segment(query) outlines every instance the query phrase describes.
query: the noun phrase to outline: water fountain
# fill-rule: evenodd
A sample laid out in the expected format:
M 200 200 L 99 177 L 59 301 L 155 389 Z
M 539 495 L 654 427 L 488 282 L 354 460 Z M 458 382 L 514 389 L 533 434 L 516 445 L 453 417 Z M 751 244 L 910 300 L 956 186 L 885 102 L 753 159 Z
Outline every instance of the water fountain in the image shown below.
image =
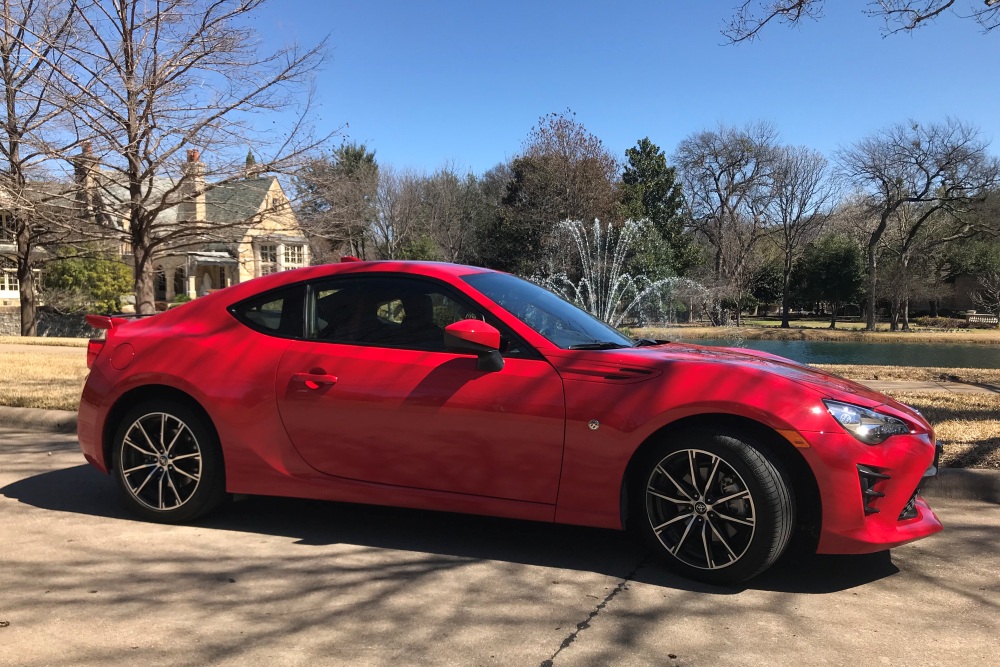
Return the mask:
M 637 239 L 641 238 L 650 222 L 643 220 L 628 220 L 617 228 L 595 219 L 590 226 L 578 220 L 566 220 L 558 226 L 559 231 L 572 239 L 579 256 L 582 274 L 575 283 L 565 272 L 533 280 L 615 327 L 621 327 L 627 320 L 643 325 L 654 320 L 672 319 L 678 294 L 685 293 L 690 295 L 689 304 L 707 291 L 700 284 L 687 278 L 671 277 L 653 281 L 642 275 L 633 276 L 626 269 L 626 261 Z

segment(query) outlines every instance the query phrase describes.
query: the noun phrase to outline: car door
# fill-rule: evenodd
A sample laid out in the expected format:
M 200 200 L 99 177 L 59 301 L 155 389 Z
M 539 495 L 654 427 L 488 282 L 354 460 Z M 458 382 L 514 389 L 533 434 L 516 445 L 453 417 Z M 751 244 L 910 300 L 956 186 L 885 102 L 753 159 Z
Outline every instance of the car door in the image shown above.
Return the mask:
M 562 381 L 551 365 L 521 342 L 508 349 L 502 371 L 478 371 L 475 356 L 446 352 L 443 343 L 443 327 L 458 319 L 484 318 L 472 302 L 445 285 L 409 276 L 382 276 L 332 278 L 311 286 L 308 292 L 309 339 L 291 342 L 280 362 L 276 377 L 279 414 L 295 447 L 309 464 L 323 473 L 366 482 L 551 504 L 555 503 L 562 456 L 565 414 Z

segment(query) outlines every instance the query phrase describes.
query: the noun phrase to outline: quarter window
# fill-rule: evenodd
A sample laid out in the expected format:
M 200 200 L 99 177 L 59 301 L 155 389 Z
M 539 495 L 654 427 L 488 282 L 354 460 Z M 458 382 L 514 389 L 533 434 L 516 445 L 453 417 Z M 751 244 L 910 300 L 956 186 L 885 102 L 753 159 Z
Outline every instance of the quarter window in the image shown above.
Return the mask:
M 230 311 L 239 320 L 252 329 L 281 337 L 302 338 L 304 320 L 303 315 L 304 289 L 300 284 L 268 293 L 233 306 Z

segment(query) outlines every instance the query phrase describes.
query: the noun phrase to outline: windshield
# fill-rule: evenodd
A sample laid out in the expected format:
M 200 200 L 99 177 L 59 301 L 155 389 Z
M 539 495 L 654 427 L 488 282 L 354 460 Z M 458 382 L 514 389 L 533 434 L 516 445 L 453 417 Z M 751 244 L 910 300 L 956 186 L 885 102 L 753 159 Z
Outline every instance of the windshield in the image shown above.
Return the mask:
M 607 324 L 550 292 L 532 283 L 508 274 L 487 272 L 463 276 L 466 282 L 554 344 L 563 349 L 604 349 L 633 346 L 632 341 Z

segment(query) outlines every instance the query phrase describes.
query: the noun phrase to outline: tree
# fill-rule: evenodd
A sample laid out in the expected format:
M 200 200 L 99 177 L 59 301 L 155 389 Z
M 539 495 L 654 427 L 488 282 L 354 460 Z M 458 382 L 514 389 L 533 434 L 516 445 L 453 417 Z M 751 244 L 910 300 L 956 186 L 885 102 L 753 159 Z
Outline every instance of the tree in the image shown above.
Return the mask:
M 996 328 L 1000 328 L 1000 269 L 996 269 L 985 273 L 979 277 L 979 289 L 972 294 L 973 301 L 979 307 L 995 315 L 998 319 Z
M 413 171 L 398 171 L 388 166 L 380 169 L 375 201 L 375 217 L 369 229 L 372 245 L 377 258 L 382 259 L 402 259 L 408 246 L 412 248 L 420 236 L 421 177 Z M 422 242 L 420 247 L 427 247 Z
M 612 220 L 615 211 L 618 164 L 600 140 L 574 119 L 572 111 L 561 114 L 552 113 L 539 119 L 539 123 L 530 133 L 522 152 L 511 164 L 511 176 L 498 213 L 482 232 L 479 251 L 487 266 L 528 275 L 553 272 L 555 256 L 562 251 L 567 261 L 572 261 L 571 255 L 555 244 L 556 226 L 564 220 Z
M 894 218 L 904 227 L 901 233 L 906 245 L 912 244 L 930 220 L 945 220 L 943 242 L 966 235 L 971 224 L 970 209 L 975 202 L 984 200 L 989 190 L 997 184 L 1000 173 L 1000 162 L 986 154 L 988 144 L 981 138 L 978 131 L 956 120 L 950 119 L 943 123 L 897 125 L 877 133 L 840 152 L 838 157 L 842 176 L 864 193 L 866 207 L 873 221 L 868 231 L 866 252 L 868 280 L 867 330 L 874 331 L 878 272 L 877 260 L 884 233 Z
M 769 209 L 768 214 L 777 227 L 776 239 L 783 256 L 781 298 L 782 318 L 781 327 L 786 328 L 790 326 L 788 316 L 791 274 L 794 262 L 800 249 L 818 229 L 825 218 L 824 211 L 833 196 L 833 189 L 827 177 L 827 161 L 820 153 L 804 147 L 784 147 L 778 150 L 772 176 L 773 193 L 768 202 Z
M 122 296 L 130 291 L 132 284 L 131 272 L 111 248 L 96 245 L 89 248 L 87 252 L 81 252 L 71 247 L 65 247 L 59 250 L 56 259 L 48 264 L 43 279 L 43 289 L 47 304 L 65 312 L 94 312 L 106 314 L 120 313 L 122 309 Z
M 423 196 L 422 222 L 428 236 L 436 244 L 438 258 L 448 262 L 459 262 L 468 257 L 474 243 L 477 224 L 483 213 L 485 202 L 476 177 L 471 172 L 461 176 L 453 165 L 444 165 L 424 181 Z
M 738 129 L 722 126 L 716 130 L 699 132 L 682 140 L 674 157 L 683 183 L 690 224 L 711 246 L 714 253 L 714 280 L 728 291 L 728 297 L 736 303 L 737 319 L 741 310 L 740 303 L 753 273 L 751 263 L 758 245 L 768 231 L 767 209 L 773 192 L 772 183 L 777 153 L 776 132 L 769 124 L 759 123 Z
M 761 305 L 770 305 L 783 298 L 784 294 L 783 290 L 785 285 L 783 264 L 779 262 L 772 261 L 761 264 L 754 272 L 751 280 L 750 295 Z
M 311 235 L 326 240 L 329 251 L 345 248 L 347 253 L 359 257 L 365 257 L 369 229 L 375 219 L 375 204 L 379 173 L 375 153 L 362 144 L 344 142 L 331 153 L 311 160 L 296 174 L 296 183 L 300 191 L 300 220 Z
M 683 213 L 684 200 L 680 184 L 676 182 L 676 169 L 667 166 L 666 157 L 662 150 L 647 138 L 640 139 L 635 147 L 626 150 L 626 160 L 620 188 L 620 218 L 650 221 L 652 234 L 647 235 L 647 242 L 642 244 L 638 260 L 633 262 L 640 272 L 654 280 L 669 275 L 685 275 L 697 258 L 690 237 L 686 231 Z
M 1000 25 L 1000 7 L 997 0 L 971 0 L 959 3 L 955 0 L 874 0 L 865 12 L 869 16 L 881 18 L 885 24 L 883 34 L 912 31 L 936 19 L 946 12 L 952 12 L 962 18 L 971 18 L 979 23 L 985 33 Z M 767 24 L 774 22 L 796 25 L 804 19 L 819 20 L 822 16 L 823 0 L 745 0 L 738 7 L 722 32 L 730 43 L 753 41 Z M 969 8 L 963 14 L 956 6 Z
M 801 258 L 796 261 L 792 279 L 794 291 L 799 298 L 813 303 L 824 302 L 831 306 L 831 329 L 836 327 L 837 315 L 841 306 L 859 298 L 864 284 L 864 268 L 861 249 L 851 238 L 839 234 L 828 234 L 807 245 Z
M 123 198 L 125 224 L 134 256 L 136 306 L 139 313 L 154 313 L 154 259 L 166 249 L 203 242 L 221 231 L 204 221 L 185 221 L 161 214 L 179 205 L 182 191 L 195 197 L 206 189 L 207 176 L 217 184 L 245 176 L 242 151 L 249 142 L 263 159 L 259 172 L 292 169 L 297 159 L 323 142 L 308 133 L 309 101 L 301 97 L 308 89 L 312 72 L 322 61 L 325 42 L 302 52 L 293 46 L 263 53 L 248 20 L 266 0 L 93 0 L 81 5 L 80 45 L 65 52 L 72 65 L 58 68 L 73 97 L 78 132 L 92 140 L 95 163 L 101 166 L 108 199 Z M 285 132 L 257 130 L 261 113 L 302 109 L 297 122 Z M 183 170 L 185 153 L 198 165 L 198 153 L 193 146 L 210 155 L 214 170 L 196 169 Z M 157 181 L 174 179 L 168 187 L 156 187 Z
M 38 180 L 42 163 L 56 151 L 65 107 L 61 104 L 55 71 L 48 63 L 61 63 L 63 52 L 74 36 L 75 4 L 57 0 L 1 0 L 0 6 L 0 85 L 3 89 L 4 104 L 0 108 L 0 156 L 3 166 L 0 182 L 4 209 L 8 215 L 0 236 L 9 236 L 16 248 L 15 268 L 19 286 L 21 336 L 34 336 L 37 332 L 37 306 L 35 272 L 41 261 L 40 250 L 64 236 L 66 219 L 73 216 L 68 201 L 62 200 L 54 188 L 40 190 Z

